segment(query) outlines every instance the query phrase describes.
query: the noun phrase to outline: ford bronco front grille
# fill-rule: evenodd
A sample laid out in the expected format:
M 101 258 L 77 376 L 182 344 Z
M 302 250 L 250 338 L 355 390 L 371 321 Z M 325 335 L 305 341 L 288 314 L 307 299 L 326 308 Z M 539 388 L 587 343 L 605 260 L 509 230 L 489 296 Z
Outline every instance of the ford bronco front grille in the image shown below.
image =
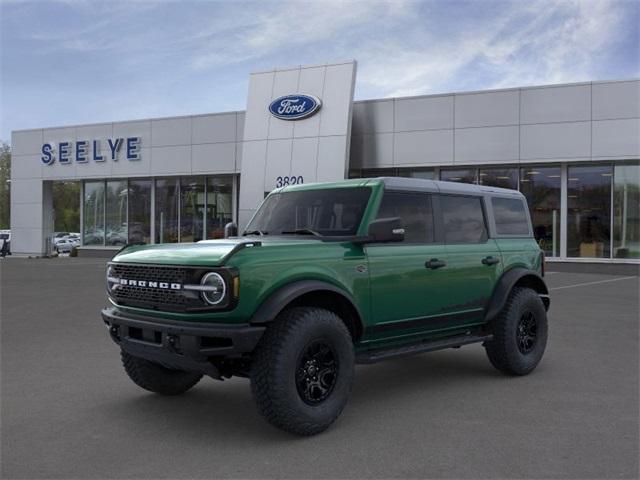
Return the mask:
M 198 291 L 185 289 L 185 285 L 198 285 L 202 277 L 208 270 L 199 268 L 130 264 L 111 263 L 109 268 L 108 279 L 110 287 L 109 292 L 113 300 L 120 305 L 176 312 L 203 309 L 207 306 Z

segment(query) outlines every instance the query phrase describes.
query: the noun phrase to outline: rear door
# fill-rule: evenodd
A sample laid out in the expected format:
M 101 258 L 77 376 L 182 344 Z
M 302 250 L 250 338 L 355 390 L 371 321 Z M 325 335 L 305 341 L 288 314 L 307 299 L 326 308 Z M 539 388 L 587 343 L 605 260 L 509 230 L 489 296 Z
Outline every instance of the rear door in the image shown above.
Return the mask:
M 449 307 L 452 323 L 463 325 L 483 322 L 484 310 L 492 293 L 495 284 L 502 271 L 502 258 L 495 239 L 489 238 L 483 197 L 448 194 L 440 194 L 439 200 L 447 263 L 447 280 L 450 303 Z
M 419 192 L 385 191 L 377 218 L 399 217 L 403 220 L 405 231 L 405 242 L 369 244 L 364 247 L 368 258 L 370 280 L 372 324 L 368 330 L 369 340 L 398 336 L 422 331 L 430 329 L 429 317 L 440 315 L 448 305 L 448 287 L 444 279 L 448 276 L 445 259 L 445 247 L 438 237 L 434 228 L 433 200 L 431 193 Z

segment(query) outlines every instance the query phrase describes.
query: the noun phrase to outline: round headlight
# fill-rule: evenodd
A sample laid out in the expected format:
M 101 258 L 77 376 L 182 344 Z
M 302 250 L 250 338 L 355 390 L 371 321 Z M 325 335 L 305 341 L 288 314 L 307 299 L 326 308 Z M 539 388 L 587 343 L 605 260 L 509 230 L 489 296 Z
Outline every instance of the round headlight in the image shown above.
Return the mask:
M 202 297 L 208 304 L 215 305 L 219 304 L 224 299 L 226 292 L 226 285 L 222 276 L 214 272 L 210 272 L 203 276 L 200 284 L 204 287 L 201 292 Z
M 107 269 L 107 275 L 106 273 L 107 281 L 107 289 L 110 293 L 112 290 L 113 285 L 115 284 L 117 279 L 114 278 L 114 269 L 112 265 L 109 265 Z

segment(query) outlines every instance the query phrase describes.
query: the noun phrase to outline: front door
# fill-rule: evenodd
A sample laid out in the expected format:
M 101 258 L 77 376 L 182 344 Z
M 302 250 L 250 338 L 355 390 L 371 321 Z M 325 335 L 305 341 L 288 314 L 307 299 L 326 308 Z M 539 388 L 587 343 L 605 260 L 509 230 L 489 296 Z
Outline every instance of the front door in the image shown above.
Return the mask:
M 429 317 L 441 315 L 449 303 L 447 278 L 446 251 L 444 244 L 436 242 L 432 201 L 430 193 L 386 191 L 380 206 L 377 218 L 400 217 L 403 221 L 405 232 L 405 242 L 376 244 L 370 244 L 365 247 L 369 268 L 371 296 L 371 320 L 367 330 L 365 340 L 379 341 L 393 337 L 408 337 L 429 329 Z

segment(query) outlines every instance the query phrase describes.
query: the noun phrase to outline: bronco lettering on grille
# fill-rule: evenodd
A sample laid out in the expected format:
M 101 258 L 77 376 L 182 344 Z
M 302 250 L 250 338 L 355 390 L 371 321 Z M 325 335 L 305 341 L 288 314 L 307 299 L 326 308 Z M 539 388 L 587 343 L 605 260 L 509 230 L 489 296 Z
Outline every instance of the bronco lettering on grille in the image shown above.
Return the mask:
M 151 281 L 139 280 L 120 278 L 119 281 L 120 285 L 125 285 L 138 287 L 149 288 L 155 288 L 171 290 L 181 290 L 183 287 L 183 285 L 179 283 L 175 283 L 159 282 Z

